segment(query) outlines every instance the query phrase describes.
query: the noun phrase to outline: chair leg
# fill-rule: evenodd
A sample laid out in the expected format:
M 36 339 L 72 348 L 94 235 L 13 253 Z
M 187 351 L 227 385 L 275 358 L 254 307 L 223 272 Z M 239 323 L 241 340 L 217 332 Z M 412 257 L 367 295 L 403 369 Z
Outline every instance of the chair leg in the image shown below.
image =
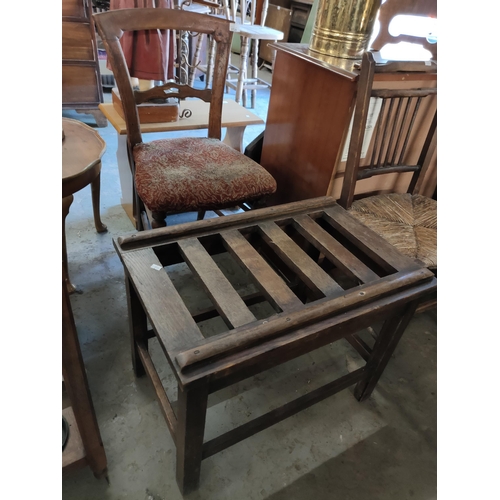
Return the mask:
M 155 228 L 166 227 L 167 225 L 166 219 L 167 213 L 163 211 L 152 211 L 152 215 L 153 219 L 152 224 L 152 228 Z
M 197 220 L 203 220 L 205 216 L 206 212 L 205 210 L 200 210 L 199 212 L 198 210 Z
M 189 79 L 189 86 L 193 87 L 197 70 L 197 67 L 200 61 L 200 53 L 203 40 L 203 33 L 198 33 L 196 42 L 195 49 L 191 63 Z
M 397 346 L 400 339 L 413 316 L 414 316 L 418 303 L 414 302 L 396 312 L 385 321 L 379 334 L 367 363 L 364 377 L 355 385 L 354 395 L 360 402 L 365 400 L 370 396 Z
M 206 416 L 208 396 L 208 386 L 204 384 L 192 389 L 187 387 L 183 389 L 179 386 L 178 390 L 177 413 L 176 450 L 177 454 L 176 461 L 176 475 L 177 481 L 181 494 L 185 495 L 198 488 L 199 484 L 202 458 L 202 453 Z
M 249 46 L 249 37 L 241 37 L 240 63 L 240 69 L 238 75 L 238 77 L 235 100 L 239 104 L 241 103 L 244 90 L 244 85 L 246 78 L 248 58 Z M 246 103 L 246 98 L 243 103 L 244 107 Z
M 259 40 L 255 38 L 252 42 L 252 79 L 257 80 L 258 76 L 258 56 Z M 251 95 L 250 108 L 255 108 L 257 89 L 251 89 Z
M 209 37 L 209 47 L 207 61 L 206 78 L 205 82 L 206 82 L 205 88 L 211 87 L 213 78 L 213 70 L 215 57 L 215 53 L 216 45 L 215 40 L 211 37 Z
M 139 342 L 148 349 L 147 322 L 147 318 L 136 292 L 129 278 L 125 278 L 129 317 L 129 326 L 131 346 L 132 362 L 134 372 L 136 377 L 140 377 L 145 375 L 145 370 L 138 353 L 137 344 Z

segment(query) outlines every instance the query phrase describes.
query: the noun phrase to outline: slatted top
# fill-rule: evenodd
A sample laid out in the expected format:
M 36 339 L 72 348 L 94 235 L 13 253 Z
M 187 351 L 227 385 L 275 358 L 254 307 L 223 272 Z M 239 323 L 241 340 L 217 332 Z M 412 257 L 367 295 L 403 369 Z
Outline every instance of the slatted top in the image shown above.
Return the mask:
M 157 337 L 179 371 L 185 373 L 201 363 L 208 363 L 280 337 L 288 332 L 354 311 L 383 298 L 411 290 L 433 280 L 433 274 L 414 261 L 400 254 L 394 248 L 353 218 L 331 198 L 324 197 L 239 214 L 142 232 L 114 240 L 115 247 L 146 311 Z M 170 270 L 179 265 L 184 267 L 204 295 L 202 311 L 180 291 L 179 282 L 174 284 Z M 199 323 L 216 315 L 223 319 L 226 329 L 206 338 Z

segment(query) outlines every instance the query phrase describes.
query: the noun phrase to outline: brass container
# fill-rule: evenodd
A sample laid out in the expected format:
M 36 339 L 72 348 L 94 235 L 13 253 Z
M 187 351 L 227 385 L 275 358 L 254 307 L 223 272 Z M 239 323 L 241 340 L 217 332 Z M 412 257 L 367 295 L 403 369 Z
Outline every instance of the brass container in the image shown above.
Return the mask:
M 338 59 L 360 60 L 369 42 L 378 11 L 383 0 L 319 0 L 318 8 L 313 28 L 309 49 L 311 55 L 318 56 L 327 63 L 330 58 L 333 64 Z

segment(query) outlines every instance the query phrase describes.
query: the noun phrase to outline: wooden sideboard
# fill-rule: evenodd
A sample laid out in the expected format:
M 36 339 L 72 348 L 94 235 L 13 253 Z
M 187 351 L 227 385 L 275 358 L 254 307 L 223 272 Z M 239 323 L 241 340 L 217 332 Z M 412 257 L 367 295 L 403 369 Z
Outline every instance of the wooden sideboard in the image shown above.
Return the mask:
M 62 0 L 62 109 L 74 109 L 80 112 L 92 114 L 96 120 L 98 126 L 107 126 L 107 121 L 98 108 L 99 104 L 103 102 L 103 97 L 95 30 L 92 14 L 91 0 Z
M 353 110 L 358 76 L 358 72 L 333 66 L 309 55 L 307 44 L 276 43 L 272 46 L 277 49 L 273 74 L 273 81 L 260 162 L 276 179 L 278 187 L 276 193 L 269 198 L 269 204 L 279 204 L 327 195 L 339 199 L 345 164 L 342 160 L 342 154 Z M 375 81 L 393 81 L 395 88 L 437 86 L 436 73 L 401 73 L 375 74 Z M 389 174 L 364 180 L 356 189 L 356 194 L 389 191 L 400 192 L 405 190 L 405 174 Z M 424 180 L 422 194 L 432 196 L 436 188 L 436 159 L 435 157 Z M 414 148 L 424 139 L 416 134 Z M 428 114 L 432 120 L 433 108 Z M 436 99 L 431 106 L 436 106 Z

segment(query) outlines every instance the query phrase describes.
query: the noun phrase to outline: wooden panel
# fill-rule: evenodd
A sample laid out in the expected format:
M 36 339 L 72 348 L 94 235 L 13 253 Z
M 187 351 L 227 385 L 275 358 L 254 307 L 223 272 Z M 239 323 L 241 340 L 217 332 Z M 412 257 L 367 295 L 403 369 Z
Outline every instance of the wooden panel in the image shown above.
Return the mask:
M 95 103 L 97 106 L 100 102 L 100 98 L 98 90 L 98 74 L 95 65 L 90 66 L 78 65 L 63 65 L 62 70 L 62 100 L 64 104 Z
M 255 316 L 249 310 L 241 298 L 214 261 L 197 239 L 190 239 L 179 242 L 179 247 L 184 258 L 194 274 L 201 280 L 204 288 L 214 303 L 214 305 L 221 316 L 230 327 L 235 328 L 252 322 L 256 320 Z
M 66 22 L 62 21 L 62 60 L 82 60 L 91 61 L 95 60 L 94 53 L 94 48 L 93 44 L 90 24 L 84 23 Z
M 68 17 L 83 18 L 87 17 L 87 10 L 84 1 L 80 0 L 62 0 L 62 17 Z
M 261 164 L 276 178 L 278 188 L 275 194 L 269 197 L 269 204 L 278 204 L 326 195 L 338 152 L 342 144 L 344 131 L 348 125 L 355 88 L 350 79 L 328 69 L 285 51 L 277 50 L 273 74 L 273 82 L 261 159 Z
M 339 199 L 345 164 L 340 162 L 344 144 L 354 105 L 357 75 L 326 64 L 309 55 L 303 44 L 276 44 L 277 48 L 273 74 L 273 83 L 260 163 L 275 177 L 278 187 L 276 193 L 269 197 L 269 204 L 273 205 L 328 195 Z M 403 192 L 407 190 L 410 174 L 389 174 L 360 181 L 356 187 L 356 194 L 376 191 Z M 386 85 L 388 81 L 394 82 L 395 88 L 408 88 L 436 86 L 436 78 L 434 74 L 411 73 L 376 74 L 374 86 Z M 431 197 L 436 187 L 436 154 L 424 178 L 420 193 Z M 414 145 L 415 151 L 420 147 L 422 134 L 415 137 Z M 433 110 L 429 109 L 428 118 L 432 120 Z M 431 107 L 436 103 L 435 98 Z

